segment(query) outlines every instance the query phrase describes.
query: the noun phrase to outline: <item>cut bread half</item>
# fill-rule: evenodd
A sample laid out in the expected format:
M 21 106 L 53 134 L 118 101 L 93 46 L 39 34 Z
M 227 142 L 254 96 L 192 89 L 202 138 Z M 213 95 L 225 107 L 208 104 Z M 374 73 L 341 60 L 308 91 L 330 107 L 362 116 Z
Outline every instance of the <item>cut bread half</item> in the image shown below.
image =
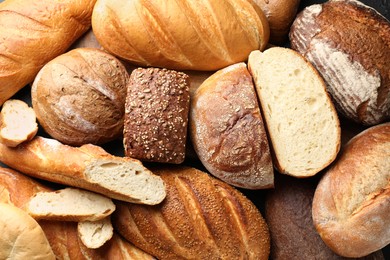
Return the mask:
M 89 248 L 94 249 L 98 248 L 104 245 L 107 241 L 111 239 L 113 235 L 113 228 L 109 215 L 108 217 L 95 221 L 88 221 L 78 222 L 77 231 L 78 229 L 78 234 L 82 242 L 85 246 Z
M 314 175 L 329 165 L 336 157 L 340 148 L 341 131 L 338 116 L 333 104 L 326 91 L 325 84 L 322 78 L 310 63 L 298 53 L 290 49 L 279 47 L 273 47 L 263 52 L 253 51 L 250 55 L 248 61 L 248 67 L 253 77 L 271 142 L 276 167 L 279 172 L 297 177 L 308 177 Z
M 75 188 L 65 188 L 60 190 L 47 192 L 39 192 L 34 195 L 26 205 L 26 210 L 30 215 L 36 219 L 56 220 L 63 221 L 96 221 L 108 217 L 115 209 L 115 205 L 111 199 L 105 196 L 91 192 Z
M 10 147 L 15 147 L 21 143 L 32 139 L 36 135 L 38 130 L 38 126 L 36 120 L 36 116 L 34 110 L 30 107 L 24 102 L 20 100 L 14 99 L 10 99 L 5 102 L 2 107 L 0 115 L 0 142 Z

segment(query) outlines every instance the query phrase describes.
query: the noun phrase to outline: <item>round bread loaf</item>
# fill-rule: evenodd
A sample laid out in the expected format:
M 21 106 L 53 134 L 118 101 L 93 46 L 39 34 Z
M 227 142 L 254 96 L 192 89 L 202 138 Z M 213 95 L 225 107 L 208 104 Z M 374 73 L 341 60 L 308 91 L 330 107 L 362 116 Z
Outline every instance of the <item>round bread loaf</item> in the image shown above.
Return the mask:
M 305 56 L 317 69 L 326 81 L 328 90 L 332 97 L 339 112 L 348 118 L 366 125 L 375 125 L 390 119 L 390 23 L 375 10 L 355 0 L 332 0 L 322 4 L 318 4 L 307 7 L 299 14 L 292 25 L 290 33 L 291 47 Z
M 389 191 L 390 169 L 390 123 L 385 123 L 370 128 L 353 137 L 344 148 L 341 155 L 332 167 L 325 174 L 318 184 L 314 195 L 312 212 L 314 225 L 325 243 L 337 254 L 347 257 L 361 257 L 384 247 L 390 243 L 390 195 Z
M 161 204 L 154 206 L 147 206 L 118 202 L 117 209 L 113 214 L 113 225 L 126 239 L 138 247 L 162 260 L 167 259 L 251 259 L 255 260 L 268 259 L 270 243 L 267 225 L 255 205 L 241 193 L 227 184 L 205 173 L 194 168 L 174 166 L 170 168 L 164 168 L 154 169 L 155 173 L 159 174 L 166 184 L 167 190 L 167 197 Z
M 125 68 L 120 61 L 113 56 L 99 49 L 79 48 L 70 51 L 54 59 L 43 67 L 38 74 L 33 83 L 31 91 L 32 104 L 39 122 L 47 133 L 54 138 L 65 144 L 78 146 L 89 143 L 96 144 L 102 144 L 122 136 L 126 93 L 129 76 Z
M 124 59 L 139 65 L 181 70 L 216 70 L 237 62 L 245 61 L 252 50 L 265 48 L 269 38 L 269 29 L 268 22 L 262 11 L 253 1 L 241 0 L 232 0 L 216 1 L 206 0 L 198 1 L 194 0 L 178 1 L 173 0 L 157 1 L 144 1 L 136 0 L 128 1 L 98 0 L 93 10 L 92 27 L 97 39 L 104 49 Z
M 14 259 L 12 260 L 32 259 L 43 260 L 56 259 L 48 241 L 42 229 L 37 222 L 24 211 L 14 206 L 0 202 L 0 234 L 1 232 L 0 241 L 0 259 Z
M 216 177 L 234 186 L 249 189 L 257 189 L 273 187 L 273 166 L 268 141 L 258 103 L 253 81 L 245 63 L 239 63 L 227 67 L 217 72 L 204 81 L 194 94 L 191 102 L 190 119 L 190 134 L 193 146 L 199 158 L 208 171 Z

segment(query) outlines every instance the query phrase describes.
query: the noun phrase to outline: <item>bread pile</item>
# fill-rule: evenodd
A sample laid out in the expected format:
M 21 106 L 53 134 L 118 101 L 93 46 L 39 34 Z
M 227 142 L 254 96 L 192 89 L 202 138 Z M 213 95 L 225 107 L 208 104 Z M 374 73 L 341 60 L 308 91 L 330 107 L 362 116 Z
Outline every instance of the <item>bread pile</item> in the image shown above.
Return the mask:
M 277 0 L 129 1 L 120 4 L 112 0 L 78 1 L 57 1 L 7 0 L 0 2 L 0 162 L 9 168 L 0 167 L 0 229 L 5 236 L 0 238 L 1 258 L 24 259 L 340 259 L 350 258 L 385 259 L 390 241 L 390 73 L 390 22 L 375 10 L 356 0 L 330 0 L 322 4 L 309 5 L 305 2 Z M 34 236 L 34 244 L 26 243 Z

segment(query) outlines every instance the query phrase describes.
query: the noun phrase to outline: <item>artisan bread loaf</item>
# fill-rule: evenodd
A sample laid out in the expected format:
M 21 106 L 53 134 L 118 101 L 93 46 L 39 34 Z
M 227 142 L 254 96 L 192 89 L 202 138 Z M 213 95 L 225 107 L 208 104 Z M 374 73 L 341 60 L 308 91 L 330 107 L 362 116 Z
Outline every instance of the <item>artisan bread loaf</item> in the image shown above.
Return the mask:
M 162 1 L 142 1 L 136 0 L 121 2 L 110 0 L 98 0 L 94 8 L 92 18 L 92 27 L 97 39 L 104 49 L 124 59 L 141 66 L 163 67 L 168 69 L 185 70 L 216 70 L 241 61 L 245 61 L 252 50 L 264 49 L 268 41 L 269 35 L 268 23 L 261 9 L 251 1 L 239 0 L 212 1 L 208 0 L 198 1 L 193 0 L 181 1 L 170 0 Z
M 156 204 L 160 203 L 166 195 L 164 183 L 159 176 L 155 175 L 142 165 L 140 161 L 130 158 L 123 158 L 109 154 L 100 147 L 92 145 L 85 145 L 78 148 L 65 145 L 55 140 L 36 136 L 32 141 L 23 143 L 16 148 L 10 148 L 4 145 L 0 144 L 0 161 L 7 165 L 28 175 L 53 182 L 85 189 L 104 195 L 111 198 L 137 203 Z
M 36 121 L 36 116 L 34 110 L 27 105 L 24 101 L 15 99 L 7 100 L 3 105 L 1 109 L 0 118 L 0 142 L 8 146 L 14 147 L 25 141 L 28 141 L 35 137 L 38 131 L 38 125 Z
M 66 51 L 74 41 L 90 28 L 91 24 L 91 20 L 92 10 L 96 0 L 88 0 L 84 1 L 74 0 L 58 1 L 44 0 L 40 1 L 28 0 L 9 0 L 0 2 L 0 37 L 2 41 L 0 48 L 0 67 L 2 68 L 0 72 L 0 105 L 33 80 L 36 75 L 43 65 L 52 59 Z
M 185 160 L 185 148 L 186 144 L 189 108 L 190 104 L 189 87 L 189 79 L 186 74 L 172 70 L 156 68 L 138 68 L 131 73 L 130 79 L 130 83 L 127 90 L 124 129 L 124 141 L 125 155 L 129 157 L 145 161 L 180 164 Z
M 92 221 L 86 221 L 78 222 L 77 228 L 79 236 L 81 240 L 86 247 L 96 249 L 94 248 L 99 248 L 112 238 L 113 234 L 113 227 L 111 223 L 111 219 L 109 216 L 100 220 Z
M 216 177 L 234 186 L 249 189 L 257 189 L 273 187 L 273 167 L 267 137 L 259 107 L 253 82 L 245 63 L 238 63 L 220 70 L 205 80 L 195 93 L 191 101 L 190 124 L 190 133 L 193 146 L 199 158 L 208 171 Z
M 114 228 L 128 240 L 140 248 L 162 260 L 169 259 L 268 259 L 270 242 L 267 225 L 255 205 L 241 193 L 229 185 L 205 173 L 194 168 L 179 166 L 160 167 L 154 171 L 162 177 L 167 186 L 167 197 L 160 205 L 150 206 L 119 202 L 117 204 L 117 209 L 112 216 Z
M 263 52 L 255 51 L 250 54 L 248 64 L 249 70 L 252 74 L 274 153 L 275 164 L 279 172 L 298 177 L 304 177 L 313 176 L 326 167 L 335 159 L 340 147 L 340 131 L 338 115 L 326 91 L 324 82 L 313 66 L 298 53 L 290 49 L 279 47 L 273 47 Z
M 55 259 L 55 256 L 45 235 L 42 229 L 36 221 L 24 211 L 15 206 L 3 203 L 0 203 L 0 230 L 1 234 L 0 239 L 0 259 L 13 259 L 17 260 L 28 259 L 43 259 L 41 260 Z
M 47 133 L 52 137 L 65 144 L 77 146 L 85 144 L 103 144 L 118 138 L 122 136 L 124 115 L 124 107 L 129 76 L 123 64 L 113 56 L 101 50 L 89 48 L 78 48 L 61 55 L 50 61 L 40 70 L 33 83 L 31 90 L 32 104 L 39 122 Z
M 348 118 L 365 125 L 373 125 L 390 120 L 390 23 L 375 10 L 355 0 L 331 0 L 323 4 L 319 4 L 306 7 L 297 17 L 292 26 L 290 33 L 291 47 L 305 56 L 318 70 L 326 82 L 328 90 L 332 97 L 339 112 Z
M 350 140 L 333 166 L 328 170 L 319 183 L 316 189 L 313 201 L 313 219 L 315 227 L 326 244 L 338 254 L 347 257 L 361 257 L 384 247 L 390 243 L 390 220 L 389 216 L 390 208 L 389 182 L 390 178 L 390 123 L 385 123 L 367 129 Z

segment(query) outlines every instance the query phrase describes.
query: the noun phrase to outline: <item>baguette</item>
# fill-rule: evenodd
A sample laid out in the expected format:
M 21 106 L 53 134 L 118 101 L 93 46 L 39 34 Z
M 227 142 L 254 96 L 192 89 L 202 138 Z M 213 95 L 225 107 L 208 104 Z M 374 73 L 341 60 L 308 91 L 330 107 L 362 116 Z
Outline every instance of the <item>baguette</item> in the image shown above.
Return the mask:
M 69 48 L 74 41 L 90 28 L 92 11 L 96 0 L 86 0 L 82 1 L 76 0 L 57 1 L 47 0 L 36 1 L 32 0 L 8 0 L 0 3 L 0 36 L 1 40 L 0 51 L 0 94 L 0 105 L 29 83 L 31 83 L 36 75 L 43 65 Z
M 88 144 L 78 148 L 65 145 L 55 140 L 36 136 L 32 141 L 21 144 L 16 148 L 10 148 L 0 143 L 0 161 L 7 165 L 28 175 L 57 183 L 81 188 L 105 195 L 111 198 L 135 203 L 156 204 L 160 203 L 164 198 L 166 193 L 164 184 L 160 177 L 155 175 L 147 169 L 137 160 L 129 158 L 124 158 L 111 155 L 106 152 L 100 147 Z
M 94 248 L 99 248 L 112 238 L 114 233 L 113 228 L 110 217 L 107 217 L 100 220 L 94 221 L 86 221 L 78 222 L 77 228 L 78 234 L 81 240 L 86 247 L 96 249 Z

